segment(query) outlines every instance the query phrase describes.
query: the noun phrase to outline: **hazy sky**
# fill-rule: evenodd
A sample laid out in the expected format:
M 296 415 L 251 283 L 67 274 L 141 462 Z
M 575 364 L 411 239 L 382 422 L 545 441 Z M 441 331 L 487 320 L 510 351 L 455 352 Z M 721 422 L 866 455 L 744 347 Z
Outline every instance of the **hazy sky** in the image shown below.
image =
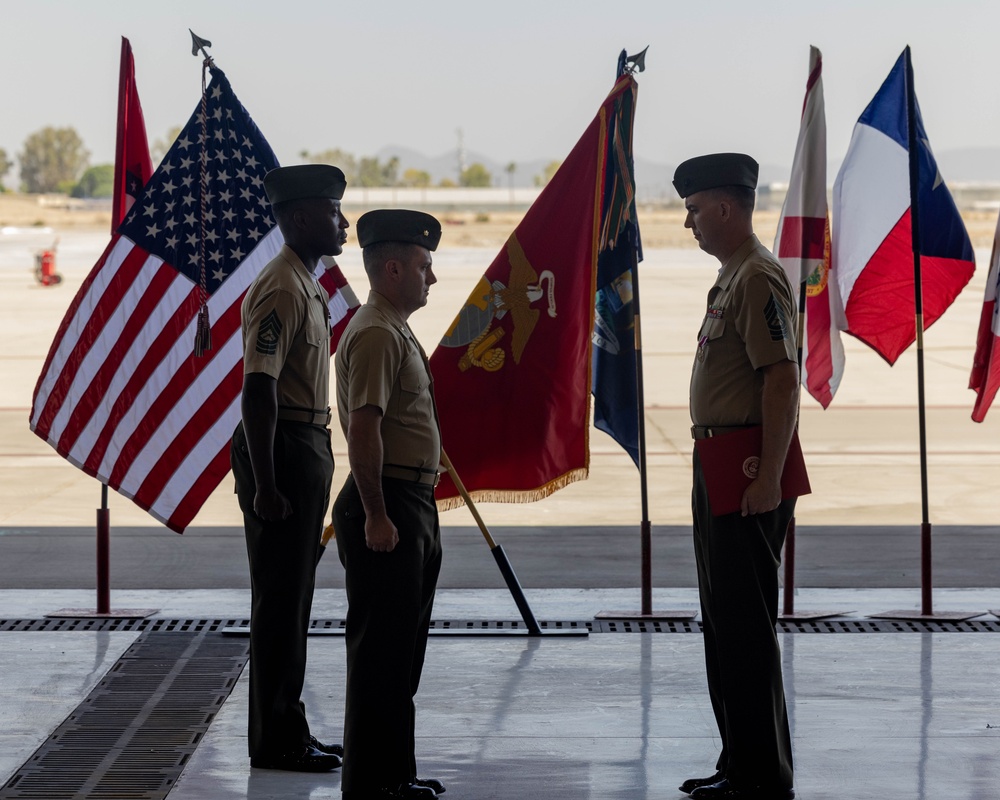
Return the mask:
M 749 1 L 593 0 L 425 0 L 416 3 L 393 0 L 162 0 L 5 0 L 0 7 L 0 146 L 16 156 L 28 134 L 47 125 L 76 127 L 96 163 L 113 161 L 120 35 L 131 39 L 141 100 L 151 143 L 188 119 L 200 97 L 201 61 L 191 55 L 188 27 L 214 43 L 210 52 L 283 163 L 296 163 L 299 151 L 338 147 L 357 155 L 373 154 L 384 145 L 405 145 L 432 157 L 456 148 L 456 128 L 463 128 L 466 148 L 505 162 L 565 156 L 612 86 L 618 51 L 649 47 L 646 72 L 640 75 L 634 147 L 638 156 L 668 164 L 712 150 L 743 150 L 768 164 L 791 165 L 804 91 L 810 43 L 823 50 L 829 156 L 834 162 L 844 156 L 853 125 L 907 43 L 913 47 L 916 87 L 933 149 L 939 152 L 962 147 L 1000 146 L 1000 0 Z

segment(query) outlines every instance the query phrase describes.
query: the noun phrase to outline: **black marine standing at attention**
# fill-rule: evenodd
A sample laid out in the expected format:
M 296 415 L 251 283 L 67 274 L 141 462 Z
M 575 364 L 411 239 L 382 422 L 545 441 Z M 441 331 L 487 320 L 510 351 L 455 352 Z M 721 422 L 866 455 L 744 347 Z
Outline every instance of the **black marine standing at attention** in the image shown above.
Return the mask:
M 244 372 L 241 421 L 232 437 L 231 460 L 244 522 L 252 586 L 248 744 L 252 767 L 317 772 L 339 768 L 343 751 L 340 745 L 324 745 L 311 735 L 301 698 L 306 664 L 306 641 L 315 581 L 315 570 L 334 469 L 328 424 L 331 418 L 329 401 L 330 325 L 327 293 L 313 276 L 321 256 L 341 254 L 348 224 L 339 206 L 347 184 L 342 170 L 330 165 L 303 165 L 271 170 L 263 181 L 285 243 L 250 286 L 242 305 Z

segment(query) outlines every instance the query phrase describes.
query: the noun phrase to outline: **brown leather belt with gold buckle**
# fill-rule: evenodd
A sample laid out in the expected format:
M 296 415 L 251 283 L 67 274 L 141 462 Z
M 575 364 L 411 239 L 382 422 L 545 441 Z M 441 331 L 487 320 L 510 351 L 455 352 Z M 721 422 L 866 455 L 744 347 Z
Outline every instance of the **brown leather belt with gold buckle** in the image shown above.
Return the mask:
M 694 440 L 709 438 L 746 429 L 755 426 L 750 425 L 732 426 L 703 426 L 691 425 L 691 435 Z
M 389 464 L 384 464 L 382 470 L 382 475 L 386 477 L 403 480 L 426 485 L 437 486 L 440 479 L 440 474 L 436 471 L 423 468 Z

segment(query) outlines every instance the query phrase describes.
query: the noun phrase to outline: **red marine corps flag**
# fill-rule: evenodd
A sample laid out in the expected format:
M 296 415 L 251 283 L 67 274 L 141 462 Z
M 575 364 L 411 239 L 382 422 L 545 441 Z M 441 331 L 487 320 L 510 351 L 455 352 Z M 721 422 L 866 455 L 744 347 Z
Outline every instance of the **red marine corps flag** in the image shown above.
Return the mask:
M 474 289 L 431 357 L 444 449 L 474 500 L 530 503 L 588 475 L 591 375 L 591 339 L 594 328 L 595 286 L 609 126 L 622 93 L 634 92 L 635 80 L 628 73 L 619 79 L 585 132 Z M 462 504 L 453 482 L 444 474 L 436 495 L 442 510 Z
M 817 47 L 811 47 L 809 74 L 799 133 L 788 190 L 779 222 L 774 250 L 793 285 L 802 287 L 799 303 L 800 318 L 803 322 L 803 334 L 800 338 L 802 383 L 824 409 L 829 406 L 842 378 L 845 360 L 839 329 L 832 323 L 831 304 L 832 293 L 828 287 L 831 263 L 830 232 L 826 188 L 826 132 L 822 76 L 822 57 Z
M 242 382 L 241 303 L 248 286 L 283 244 L 262 185 L 265 172 L 279 165 L 269 145 L 236 96 L 225 74 L 206 58 L 212 77 L 192 116 L 138 197 L 70 305 L 52 344 L 36 386 L 30 418 L 31 429 L 71 463 L 127 497 L 176 532 L 182 532 L 229 471 L 229 442 L 239 418 Z M 318 279 L 329 293 L 333 348 L 358 303 L 336 265 L 328 261 Z M 200 309 L 211 324 L 211 347 L 196 355 L 195 341 Z

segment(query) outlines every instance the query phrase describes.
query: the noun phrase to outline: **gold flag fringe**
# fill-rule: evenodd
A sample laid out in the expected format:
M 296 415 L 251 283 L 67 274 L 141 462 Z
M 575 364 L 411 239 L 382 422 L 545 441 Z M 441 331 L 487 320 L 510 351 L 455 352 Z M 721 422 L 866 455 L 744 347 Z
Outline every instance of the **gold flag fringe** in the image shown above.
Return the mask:
M 564 474 L 536 489 L 530 490 L 495 490 L 489 489 L 473 491 L 469 493 L 474 502 L 504 503 L 529 503 L 541 500 L 572 483 L 587 479 L 589 474 L 589 468 L 579 468 Z M 456 496 L 449 498 L 436 500 L 438 511 L 443 512 L 462 507 L 466 504 L 461 496 Z

